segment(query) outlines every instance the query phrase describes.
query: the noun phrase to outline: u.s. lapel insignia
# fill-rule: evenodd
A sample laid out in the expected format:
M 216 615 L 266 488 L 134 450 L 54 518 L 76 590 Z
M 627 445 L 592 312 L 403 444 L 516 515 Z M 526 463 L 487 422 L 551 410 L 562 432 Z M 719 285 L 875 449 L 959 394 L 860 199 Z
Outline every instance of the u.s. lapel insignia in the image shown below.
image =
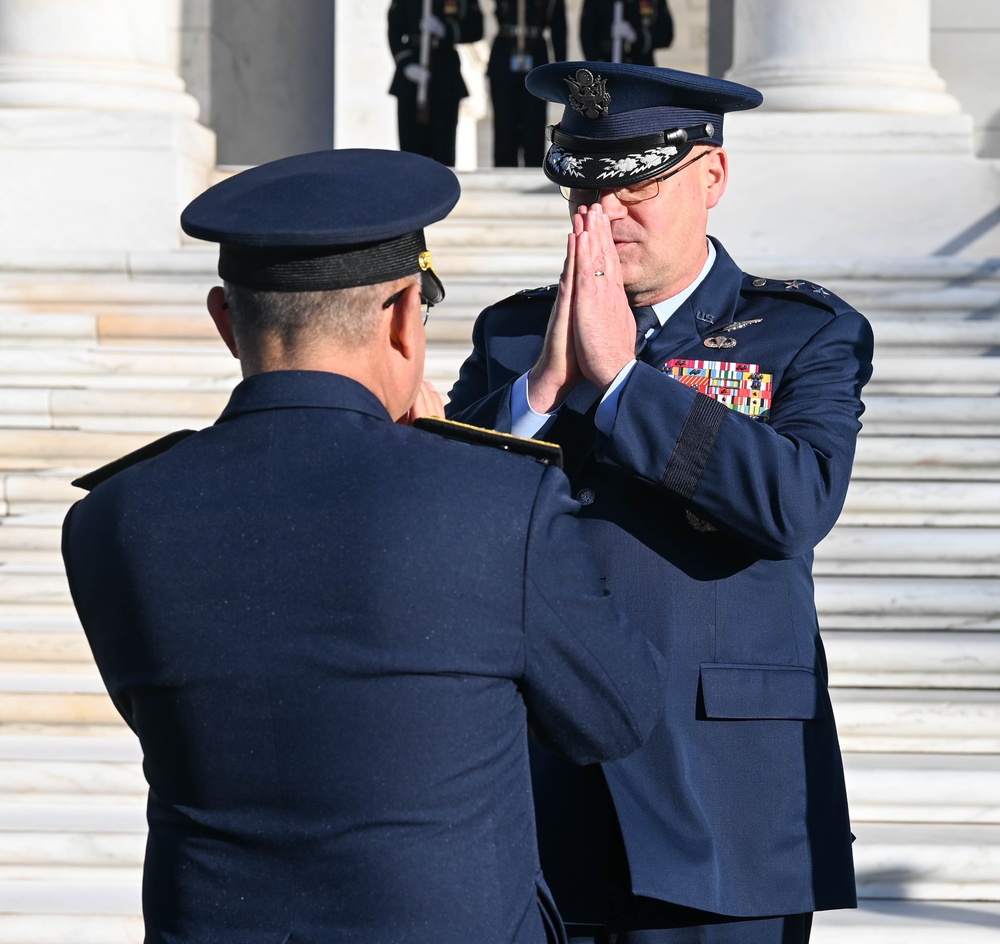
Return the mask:
M 706 347 L 712 349 L 729 349 L 733 348 L 738 344 L 735 338 L 718 335 L 713 335 L 704 339 L 703 344 Z
M 573 77 L 566 76 L 565 80 L 570 88 L 570 105 L 574 110 L 588 118 L 594 119 L 607 117 L 611 96 L 606 90 L 606 79 L 594 75 L 589 69 L 578 69 Z

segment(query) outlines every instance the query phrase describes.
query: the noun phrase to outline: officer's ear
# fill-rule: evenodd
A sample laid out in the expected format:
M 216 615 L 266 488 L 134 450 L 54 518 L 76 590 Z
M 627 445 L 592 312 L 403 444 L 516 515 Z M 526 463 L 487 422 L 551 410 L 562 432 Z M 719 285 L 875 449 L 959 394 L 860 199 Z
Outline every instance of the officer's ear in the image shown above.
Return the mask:
M 239 357 L 234 334 L 232 329 L 230 312 L 224 289 L 220 286 L 216 286 L 211 289 L 207 298 L 207 307 L 210 314 L 222 339 L 235 358 Z
M 706 208 L 711 209 L 717 205 L 725 191 L 728 178 L 728 155 L 722 147 L 715 147 L 704 162 L 707 166 L 704 171 L 707 184 L 706 189 Z
M 423 311 L 418 284 L 412 283 L 400 292 L 392 303 L 389 321 L 389 341 L 395 351 L 409 361 L 421 356 L 425 347 L 425 339 L 423 323 Z

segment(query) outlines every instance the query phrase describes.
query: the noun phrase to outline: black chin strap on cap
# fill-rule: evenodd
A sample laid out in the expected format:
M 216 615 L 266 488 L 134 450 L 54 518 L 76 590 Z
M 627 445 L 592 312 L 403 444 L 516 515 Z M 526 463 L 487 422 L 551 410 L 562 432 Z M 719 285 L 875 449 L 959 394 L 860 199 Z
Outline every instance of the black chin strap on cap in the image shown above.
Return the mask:
M 633 151 L 638 152 L 665 146 L 681 147 L 713 138 L 716 126 L 709 122 L 704 124 L 685 128 L 672 129 L 654 133 L 626 138 L 595 138 L 569 134 L 561 130 L 560 125 L 550 126 L 549 135 L 551 143 L 576 153 L 593 153 L 597 154 L 618 153 Z

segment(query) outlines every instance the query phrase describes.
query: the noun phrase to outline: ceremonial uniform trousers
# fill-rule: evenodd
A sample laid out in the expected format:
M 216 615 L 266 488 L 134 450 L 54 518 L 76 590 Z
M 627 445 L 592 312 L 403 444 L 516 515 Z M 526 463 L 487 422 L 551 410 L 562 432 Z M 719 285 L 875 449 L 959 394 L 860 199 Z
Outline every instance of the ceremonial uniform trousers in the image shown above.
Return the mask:
M 420 62 L 422 0 L 392 0 L 388 13 L 388 38 L 396 69 L 389 91 L 397 100 L 397 116 L 400 149 L 431 157 L 448 166 L 454 166 L 459 104 L 469 93 L 462 76 L 457 45 L 478 41 L 483 35 L 483 17 L 477 0 L 432 0 L 432 13 L 445 25 L 445 37 L 431 37 L 427 110 L 425 115 L 417 108 L 418 85 L 404 75 L 405 66 Z
M 674 36 L 673 21 L 665 0 L 624 0 L 623 19 L 632 25 L 637 39 L 632 43 L 623 42 L 621 62 L 654 66 L 654 49 L 670 47 Z M 612 61 L 613 43 L 611 34 L 614 15 L 614 0 L 585 0 L 580 19 L 580 38 L 585 58 L 592 61 Z
M 498 0 L 496 7 L 498 32 L 492 46 L 487 73 L 489 79 L 494 129 L 494 166 L 520 166 L 540 167 L 544 157 L 545 147 L 546 103 L 528 92 L 524 83 L 525 75 L 533 68 L 550 61 L 546 31 L 551 41 L 555 61 L 565 61 L 567 37 L 564 0 L 524 0 L 525 24 L 518 24 L 518 0 Z M 519 46 L 519 31 L 524 35 Z
M 280 371 L 254 375 L 237 386 L 219 422 L 108 478 L 69 511 L 62 548 L 73 598 L 108 692 L 141 742 L 149 791 L 143 902 L 147 944 L 329 944 L 391 944 L 542 944 L 562 937 L 539 867 L 530 789 L 526 724 L 567 756 L 588 763 L 635 749 L 656 722 L 662 682 L 647 643 L 603 592 L 561 471 L 500 450 L 454 442 L 392 422 L 381 402 L 353 379 L 324 372 Z M 482 491 L 494 495 L 499 505 L 484 514 Z
M 756 279 L 742 272 L 715 239 L 717 258 L 705 280 L 650 340 L 622 390 L 610 437 L 597 432 L 592 415 L 598 392 L 585 382 L 576 388 L 538 437 L 562 444 L 574 493 L 605 584 L 664 655 L 670 671 L 661 724 L 648 743 L 631 757 L 601 765 L 612 809 L 578 801 L 593 785 L 586 773 L 543 760 L 536 769 L 536 800 L 543 868 L 567 922 L 628 925 L 636 915 L 614 888 L 616 881 L 638 896 L 727 916 L 791 915 L 855 905 L 855 888 L 844 778 L 815 607 L 811 569 L 814 547 L 836 522 L 847 490 L 863 406 L 859 395 L 871 372 L 872 334 L 863 316 L 821 286 L 802 280 Z M 555 292 L 555 286 L 512 296 L 482 312 L 473 330 L 474 349 L 451 392 L 448 414 L 464 422 L 500 429 L 510 426 L 510 386 L 538 358 Z M 765 422 L 737 412 L 660 370 L 667 360 L 742 362 L 770 378 L 772 398 Z M 607 876 L 607 849 L 622 843 L 628 869 Z

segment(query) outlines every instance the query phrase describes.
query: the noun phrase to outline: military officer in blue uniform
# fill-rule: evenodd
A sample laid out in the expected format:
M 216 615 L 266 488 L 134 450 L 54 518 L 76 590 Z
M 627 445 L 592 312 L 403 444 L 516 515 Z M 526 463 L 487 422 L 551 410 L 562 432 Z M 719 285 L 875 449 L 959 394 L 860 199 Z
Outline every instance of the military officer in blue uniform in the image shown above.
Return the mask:
M 169 437 L 80 481 L 91 490 L 66 516 L 63 550 L 72 596 L 110 696 L 141 742 L 149 791 L 143 902 L 147 944 L 329 944 L 468 944 L 473 941 L 537 944 L 564 939 L 539 869 L 530 789 L 526 719 L 538 737 L 574 761 L 589 763 L 624 755 L 641 744 L 657 720 L 662 680 L 642 633 L 630 629 L 598 578 L 554 450 L 502 436 L 499 449 L 442 437 L 407 425 L 417 413 L 433 413 L 433 396 L 423 383 L 424 307 L 443 298 L 422 227 L 445 216 L 459 197 L 456 177 L 439 163 L 408 153 L 359 149 L 300 155 L 247 170 L 209 189 L 183 212 L 182 227 L 192 236 L 220 242 L 220 285 L 209 292 L 208 310 L 245 374 L 217 422 L 203 431 Z
M 664 655 L 670 670 L 661 724 L 643 748 L 626 759 L 575 770 L 540 752 L 534 767 L 543 868 L 564 917 L 578 935 L 625 944 L 800 944 L 808 939 L 812 911 L 855 906 L 855 885 L 843 772 L 815 606 L 811 568 L 814 548 L 835 523 L 846 496 L 863 406 L 859 396 L 871 373 L 872 335 L 866 318 L 822 286 L 804 278 L 774 279 L 744 274 L 717 239 L 706 237 L 709 212 L 723 196 L 729 160 L 722 146 L 724 114 L 760 104 L 756 89 L 672 70 L 623 64 L 567 63 L 543 66 L 526 79 L 532 93 L 565 106 L 543 166 L 546 176 L 562 188 L 573 217 L 560 284 L 519 293 L 483 311 L 474 326 L 474 348 L 450 394 L 450 417 L 559 443 L 603 581 Z
M 545 150 L 546 104 L 527 91 L 524 82 L 526 74 L 534 68 L 550 61 L 549 42 L 555 62 L 565 60 L 567 40 L 565 0 L 497 0 L 496 11 L 498 31 L 493 43 L 487 70 L 493 114 L 493 139 L 494 167 L 537 167 L 541 165 Z
M 389 91 L 397 100 L 399 149 L 431 157 L 448 166 L 455 166 L 456 136 L 460 101 L 468 96 L 468 89 L 462 77 L 457 45 L 478 41 L 483 35 L 483 17 L 477 0 L 430 0 L 429 6 L 422 0 L 392 0 L 388 12 L 388 39 L 396 69 Z
M 670 47 L 674 36 L 673 20 L 665 0 L 620 0 L 622 13 L 620 21 L 616 21 L 615 12 L 616 0 L 584 0 L 580 23 L 580 41 L 586 59 L 596 61 L 613 61 L 615 48 L 620 49 L 620 58 L 616 61 L 652 66 L 654 62 L 654 49 Z

